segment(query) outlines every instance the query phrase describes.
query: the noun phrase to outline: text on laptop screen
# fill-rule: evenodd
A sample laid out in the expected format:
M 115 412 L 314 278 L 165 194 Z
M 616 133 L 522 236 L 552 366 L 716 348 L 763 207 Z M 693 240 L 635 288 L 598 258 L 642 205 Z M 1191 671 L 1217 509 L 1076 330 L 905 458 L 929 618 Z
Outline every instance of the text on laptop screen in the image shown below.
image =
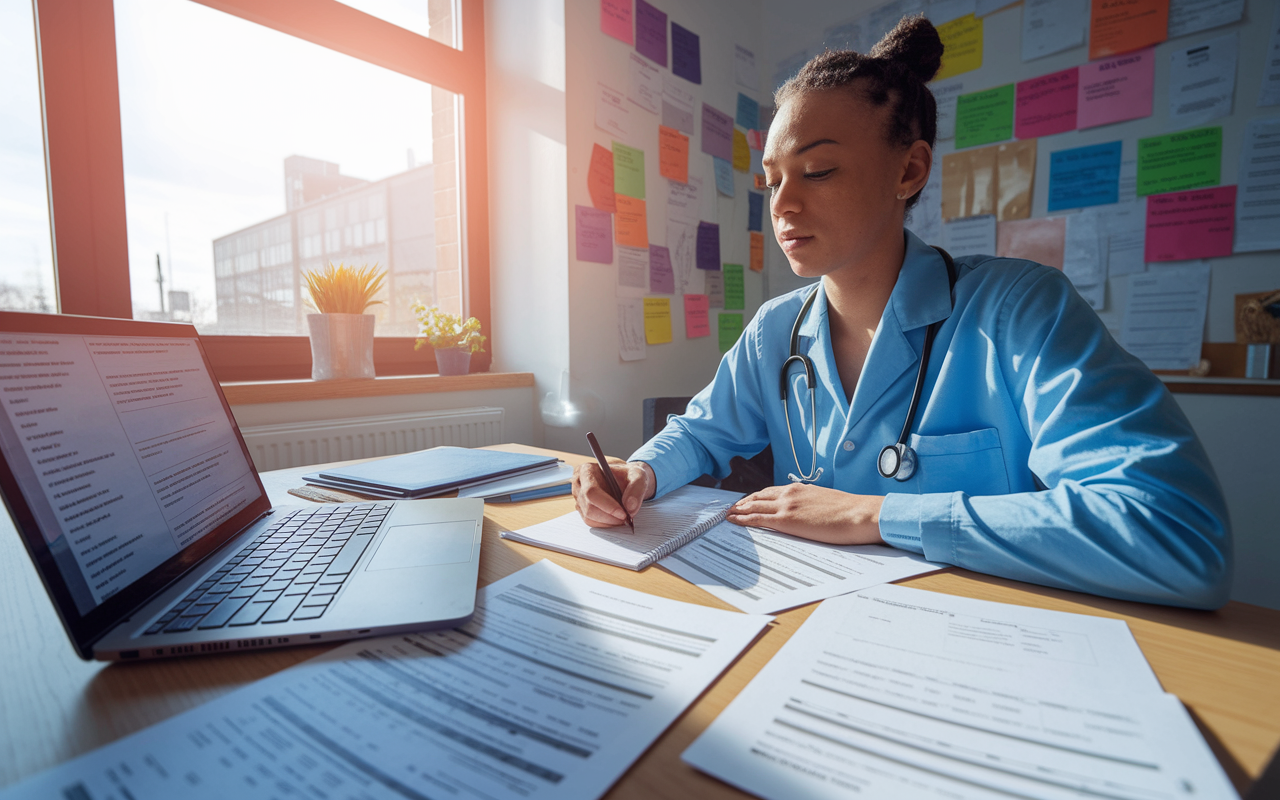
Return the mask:
M 205 535 L 259 497 L 258 484 L 194 339 L 0 333 L 0 444 L 79 609 L 83 615 Z

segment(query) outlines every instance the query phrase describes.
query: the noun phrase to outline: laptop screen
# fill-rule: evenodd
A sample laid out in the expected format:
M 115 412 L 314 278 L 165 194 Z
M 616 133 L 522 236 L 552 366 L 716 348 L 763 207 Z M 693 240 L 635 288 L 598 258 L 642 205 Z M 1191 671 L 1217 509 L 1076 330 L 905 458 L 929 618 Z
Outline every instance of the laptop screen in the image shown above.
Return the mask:
M 134 336 L 0 331 L 0 448 L 76 608 L 83 617 L 198 542 L 263 496 L 260 484 L 194 336 Z M 165 334 L 190 330 L 182 326 L 164 325 Z

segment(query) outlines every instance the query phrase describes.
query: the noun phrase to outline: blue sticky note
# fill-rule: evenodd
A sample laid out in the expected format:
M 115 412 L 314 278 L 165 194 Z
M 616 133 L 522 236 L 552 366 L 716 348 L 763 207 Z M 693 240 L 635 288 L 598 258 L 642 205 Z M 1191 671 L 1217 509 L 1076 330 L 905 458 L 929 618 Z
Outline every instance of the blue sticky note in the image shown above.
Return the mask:
M 719 225 L 715 223 L 701 222 L 700 220 L 697 234 L 696 249 L 696 265 L 698 269 L 719 271 L 721 269 L 720 262 L 720 250 Z
M 756 130 L 760 129 L 759 120 L 759 102 L 739 92 L 737 101 L 736 124 L 749 130 Z
M 1097 205 L 1117 203 L 1119 199 L 1119 178 L 1122 150 L 1122 141 L 1113 142 L 1059 151 L 1051 154 L 1048 207 L 1049 212 Z
M 763 202 L 764 196 L 756 192 L 748 191 L 749 205 L 748 231 L 762 231 Z
M 701 84 L 700 53 L 700 37 L 672 21 L 671 26 L 672 48 L 672 70 L 674 74 L 696 84 Z
M 722 194 L 732 198 L 735 194 L 735 188 L 732 165 L 731 162 L 718 158 L 713 157 L 714 168 L 717 190 Z

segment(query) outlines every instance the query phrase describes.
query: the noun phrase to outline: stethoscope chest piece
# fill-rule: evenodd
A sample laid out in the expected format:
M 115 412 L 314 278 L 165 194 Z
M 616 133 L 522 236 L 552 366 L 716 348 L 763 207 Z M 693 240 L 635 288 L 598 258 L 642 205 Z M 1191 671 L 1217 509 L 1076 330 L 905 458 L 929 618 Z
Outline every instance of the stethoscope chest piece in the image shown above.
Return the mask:
M 882 477 L 905 481 L 911 478 L 915 471 L 917 464 L 915 451 L 907 445 L 900 443 L 895 443 L 884 447 L 879 454 L 877 466 Z

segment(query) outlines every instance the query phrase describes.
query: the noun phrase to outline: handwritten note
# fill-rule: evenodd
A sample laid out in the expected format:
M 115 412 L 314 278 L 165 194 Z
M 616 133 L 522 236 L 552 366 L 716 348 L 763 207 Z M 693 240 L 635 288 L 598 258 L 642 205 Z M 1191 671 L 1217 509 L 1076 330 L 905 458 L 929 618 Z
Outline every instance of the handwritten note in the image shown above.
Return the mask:
M 668 247 L 657 245 L 650 245 L 649 252 L 649 288 L 651 292 L 670 294 L 675 291 L 674 276 Z
M 647 344 L 655 344 L 668 343 L 672 341 L 672 320 L 670 298 L 657 298 L 647 297 L 642 299 L 644 304 L 644 321 L 645 339 Z
M 623 361 L 632 361 L 644 359 L 647 355 L 645 337 L 643 299 L 637 298 L 619 298 L 617 302 L 619 355 Z
M 711 308 L 718 309 L 723 309 L 725 305 L 725 298 L 723 273 L 718 271 L 714 272 L 704 272 L 704 277 L 705 291 L 709 297 L 709 301 Z
M 732 166 L 734 170 L 742 172 L 748 172 L 751 162 L 751 152 L 744 132 L 735 128 L 733 132 L 733 159 Z
M 704 294 L 685 294 L 684 299 L 684 304 L 686 331 L 686 338 L 696 338 L 710 336 L 709 314 L 709 297 Z
M 713 158 L 713 166 L 717 191 L 724 196 L 733 197 L 735 194 L 735 186 L 733 174 L 733 166 L 730 162 L 717 158 Z
M 608 213 L 588 206 L 576 205 L 575 211 L 576 260 L 607 264 L 611 264 L 613 260 L 612 216 Z
M 1077 120 L 1078 128 L 1084 129 L 1117 122 L 1148 117 L 1152 114 L 1154 87 L 1154 49 L 1146 49 L 1141 51 L 1085 64 L 1079 67 L 1079 80 Z
M 614 165 L 614 188 L 615 194 L 624 195 L 643 200 L 645 196 L 644 165 L 644 154 L 642 150 L 627 146 L 615 141 L 612 146 Z
M 1167 37 L 1169 0 L 1092 0 L 1091 5 L 1089 56 L 1090 61 L 1147 48 L 1164 41 Z
M 753 191 L 748 191 L 748 198 L 749 203 L 748 214 L 748 231 L 762 231 L 762 224 L 764 200 L 764 195 Z
M 698 225 L 697 234 L 696 267 L 701 270 L 718 271 L 720 267 L 720 249 L 719 224 L 700 221 Z
M 1232 255 L 1237 187 L 1233 185 L 1202 190 L 1153 195 L 1147 197 L 1146 261 L 1150 262 L 1207 258 Z
M 1222 127 L 1209 127 L 1182 132 L 1140 139 L 1138 143 L 1138 167 L 1137 192 L 1139 196 L 1217 185 L 1221 177 Z
M 613 153 L 598 144 L 593 144 L 592 154 L 587 177 L 588 190 L 595 208 L 611 213 L 616 211 L 614 185 L 614 166 Z
M 939 26 L 938 32 L 944 47 L 941 67 L 934 80 L 941 80 L 980 68 L 983 62 L 983 20 L 970 14 Z
M 628 138 L 630 134 L 630 123 L 629 112 L 622 93 L 604 84 L 598 84 L 599 92 L 596 108 L 596 126 L 618 138 Z
M 1119 181 L 1122 150 L 1122 141 L 1108 143 L 1058 151 L 1051 154 L 1048 209 L 1050 213 L 1060 210 L 1115 203 L 1119 201 Z
M 660 174 L 668 179 L 684 183 L 688 182 L 689 138 L 674 128 L 661 125 L 659 129 L 659 142 Z
M 630 45 L 633 41 L 632 0 L 601 0 L 600 6 L 601 12 L 601 29 L 604 33 Z
M 647 222 L 645 201 L 622 194 L 616 194 L 615 199 L 617 208 L 616 213 L 616 221 L 615 240 L 617 244 L 637 248 L 648 248 Z
M 672 60 L 672 70 L 674 74 L 695 84 L 701 84 L 700 47 L 700 39 L 697 35 L 672 21 L 671 28 Z
M 617 250 L 618 270 L 617 275 L 616 292 L 617 296 L 626 296 L 639 297 L 644 295 L 648 284 L 648 272 L 650 256 L 650 251 L 646 248 L 641 248 L 626 246 L 620 246 Z
M 732 163 L 733 153 L 732 136 L 734 128 L 732 118 L 724 113 L 704 102 L 702 106 L 702 135 L 701 148 L 703 152 Z
M 724 292 L 725 296 L 724 305 L 725 309 L 735 309 L 740 310 L 745 309 L 745 288 L 743 264 L 724 264 L 722 271 L 724 283 Z
M 742 335 L 744 323 L 744 315 L 740 313 L 733 313 L 723 312 L 718 315 L 718 331 L 719 349 L 722 354 L 730 350 Z
M 667 15 L 643 0 L 635 0 L 636 51 L 661 67 L 666 67 L 668 63 L 667 54 Z
M 1001 257 L 1025 259 L 1062 270 L 1066 223 L 1066 217 L 1052 217 L 1009 221 L 997 223 L 997 234 L 996 255 Z
M 764 240 L 763 233 L 753 231 L 749 233 L 749 267 L 752 271 L 759 272 L 763 272 Z
M 757 90 L 759 86 L 759 76 L 754 52 L 740 45 L 735 45 L 735 77 L 738 84 L 752 90 Z
M 693 93 L 684 89 L 674 77 L 663 75 L 662 125 L 676 129 L 690 135 L 694 135 L 694 119 L 695 99 Z
M 630 56 L 630 90 L 628 97 L 631 102 L 652 113 L 659 113 L 661 109 L 662 86 L 660 70 L 644 59 L 633 53 Z
M 1021 82 L 1017 86 L 1015 133 L 1018 139 L 1027 139 L 1051 135 L 1076 129 L 1077 120 L 1078 86 L 1078 68 L 1073 68 Z
M 996 88 L 962 95 L 957 98 L 955 147 L 961 149 L 1006 140 L 1013 137 L 1013 125 L 1015 102 L 1015 87 L 1013 83 Z

